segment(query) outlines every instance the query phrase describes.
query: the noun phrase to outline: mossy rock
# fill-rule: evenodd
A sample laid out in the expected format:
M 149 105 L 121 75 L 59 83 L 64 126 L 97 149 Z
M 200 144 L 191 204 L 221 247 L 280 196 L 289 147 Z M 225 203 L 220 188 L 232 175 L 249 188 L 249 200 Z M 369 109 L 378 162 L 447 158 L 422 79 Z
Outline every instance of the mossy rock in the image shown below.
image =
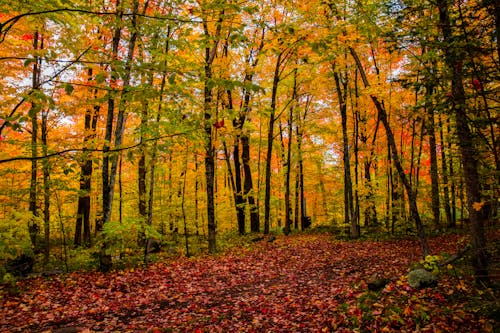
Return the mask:
M 413 288 L 418 289 L 428 287 L 433 287 L 437 285 L 438 278 L 432 273 L 424 269 L 420 268 L 418 269 L 412 270 L 408 275 L 408 279 L 409 285 Z

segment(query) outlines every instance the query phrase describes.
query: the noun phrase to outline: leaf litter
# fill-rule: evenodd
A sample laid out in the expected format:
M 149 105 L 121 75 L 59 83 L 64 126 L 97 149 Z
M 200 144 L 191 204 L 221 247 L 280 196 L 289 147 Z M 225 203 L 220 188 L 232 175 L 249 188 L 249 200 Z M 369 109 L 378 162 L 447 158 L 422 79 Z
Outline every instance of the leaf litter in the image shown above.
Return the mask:
M 437 287 L 414 290 L 408 284 L 405 277 L 411 263 L 420 259 L 418 242 L 410 240 L 386 241 L 338 241 L 327 235 L 298 235 L 279 238 L 274 243 L 260 242 L 249 248 L 235 248 L 219 256 L 176 259 L 170 262 L 153 264 L 143 269 L 133 269 L 108 273 L 88 272 L 75 272 L 49 278 L 38 277 L 17 282 L 23 292 L 17 296 L 0 293 L 0 332 L 55 332 L 59 333 L 104 331 L 133 332 L 451 332 L 490 332 L 496 324 L 467 302 L 478 294 L 469 278 L 443 274 Z M 458 235 L 448 235 L 431 240 L 431 247 L 436 253 L 457 251 Z M 382 274 L 391 280 L 380 293 L 367 290 L 368 279 L 375 274 Z

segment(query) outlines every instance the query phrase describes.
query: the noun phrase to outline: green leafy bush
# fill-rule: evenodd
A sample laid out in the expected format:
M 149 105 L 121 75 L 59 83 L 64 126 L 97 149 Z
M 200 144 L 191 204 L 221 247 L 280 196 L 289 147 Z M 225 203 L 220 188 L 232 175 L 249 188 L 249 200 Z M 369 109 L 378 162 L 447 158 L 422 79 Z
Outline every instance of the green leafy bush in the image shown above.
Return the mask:
M 0 258 L 3 258 L 0 261 L 0 283 L 15 284 L 16 277 L 7 271 L 5 265 L 8 261 L 24 255 L 31 257 L 33 257 L 33 251 L 32 244 L 28 229 L 28 223 L 32 223 L 35 222 L 40 225 L 41 221 L 39 217 L 34 217 L 31 212 L 14 212 L 6 219 L 0 222 Z
M 23 254 L 33 256 L 32 242 L 31 241 L 28 229 L 28 223 L 35 221 L 40 225 L 42 222 L 39 217 L 34 217 L 31 212 L 15 212 L 10 215 L 8 219 L 4 220 L 0 223 L 0 257 L 6 260 L 15 258 Z
M 426 259 L 420 262 L 426 270 L 433 273 L 433 274 L 437 276 L 440 272 L 440 268 L 439 264 L 442 259 L 441 256 L 437 255 L 428 255 L 424 258 Z

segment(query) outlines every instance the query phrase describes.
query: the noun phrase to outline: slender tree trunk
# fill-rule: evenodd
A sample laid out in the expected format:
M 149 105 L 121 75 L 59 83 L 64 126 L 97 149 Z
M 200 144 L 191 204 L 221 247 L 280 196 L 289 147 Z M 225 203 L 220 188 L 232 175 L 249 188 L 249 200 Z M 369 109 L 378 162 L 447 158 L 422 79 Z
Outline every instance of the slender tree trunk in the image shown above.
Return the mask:
M 241 137 L 242 149 L 242 157 L 244 176 L 244 195 L 247 199 L 249 207 L 250 213 L 250 226 L 252 232 L 260 232 L 260 221 L 259 210 L 255 198 L 253 191 L 253 183 L 251 170 L 250 165 L 250 147 L 249 138 L 248 134 L 244 133 Z
M 392 184 L 393 184 L 392 162 L 391 153 L 391 149 L 388 143 L 387 144 L 387 179 L 386 196 L 386 200 L 385 205 L 386 203 L 385 220 L 386 227 L 389 231 L 389 225 L 390 227 L 390 233 L 394 236 L 394 222 L 391 218 L 391 210 L 392 204 L 391 204 L 393 188 Z
M 291 204 L 290 194 L 291 190 L 290 180 L 291 176 L 291 157 L 292 143 L 293 129 L 294 109 L 295 105 L 294 104 L 297 98 L 297 67 L 294 70 L 294 76 L 292 98 L 292 103 L 289 109 L 289 115 L 287 123 L 287 136 L 288 141 L 287 146 L 286 160 L 285 189 L 285 233 L 289 233 L 291 228 L 292 223 L 291 214 L 292 213 Z
M 354 211 L 353 198 L 352 183 L 350 165 L 350 157 L 347 127 L 347 77 L 342 78 L 342 83 L 338 73 L 334 70 L 334 77 L 336 85 L 339 102 L 339 107 L 341 115 L 343 146 L 344 181 L 344 210 L 345 226 L 350 225 L 350 235 L 353 239 L 359 237 L 358 227 L 356 219 L 354 217 Z
M 43 162 L 43 179 L 44 185 L 43 189 L 44 205 L 44 248 L 44 265 L 48 264 L 50 255 L 50 168 L 48 159 L 46 158 Z M 44 156 L 47 156 L 48 151 L 47 146 L 48 126 L 47 128 L 48 114 L 48 110 L 44 110 L 46 111 L 42 111 L 41 120 L 41 134 L 42 152 Z
M 392 130 L 389 124 L 386 110 L 375 95 L 370 95 L 371 98 L 378 112 L 379 117 L 386 131 L 388 142 L 391 149 L 392 157 L 399 176 L 406 190 L 408 196 L 410 207 L 410 211 L 413 219 L 416 225 L 417 231 L 419 235 L 421 243 L 422 251 L 424 257 L 428 255 L 429 251 L 426 234 L 425 233 L 423 224 L 417 206 L 416 195 L 411 186 L 401 164 Z M 350 48 L 350 52 L 354 59 L 360 72 L 365 87 L 369 87 L 369 83 L 367 79 L 365 71 L 357 54 L 353 48 Z
M 32 101 L 29 113 L 31 120 L 31 154 L 32 158 L 31 165 L 31 172 L 29 196 L 29 210 L 33 216 L 33 219 L 29 222 L 28 227 L 32 243 L 34 248 L 38 248 L 37 238 L 40 228 L 36 220 L 38 216 L 37 197 L 37 185 L 38 181 L 37 174 L 38 169 L 37 164 L 38 150 L 37 146 L 38 136 L 38 111 L 40 107 L 35 101 Z M 35 54 L 35 60 L 33 64 L 32 79 L 32 90 L 39 89 L 40 81 L 40 75 L 41 71 L 40 66 L 40 58 Z M 38 31 L 35 31 L 33 41 L 33 49 L 36 54 L 39 48 L 38 42 L 40 37 Z
M 366 189 L 366 193 L 365 198 L 367 205 L 364 212 L 365 226 L 369 226 L 378 227 L 378 223 L 375 199 L 374 196 L 374 192 L 371 175 L 371 168 L 374 160 L 375 154 L 375 146 L 380 122 L 378 118 L 377 120 L 375 128 L 371 142 L 370 153 L 364 162 L 364 185 Z M 368 141 L 368 137 L 366 134 L 366 113 L 362 118 L 363 130 L 360 136 L 363 145 L 366 145 Z M 355 91 L 356 99 L 358 99 L 358 71 L 356 68 L 355 85 Z M 386 197 L 389 198 L 389 192 Z
M 435 228 L 440 229 L 440 213 L 439 184 L 438 167 L 436 141 L 435 129 L 434 110 L 431 104 L 428 109 L 428 115 L 429 119 L 427 129 L 429 136 L 430 161 L 431 163 L 430 167 L 431 181 L 431 200 L 432 204 L 433 220 Z M 427 95 L 430 97 L 432 94 L 432 88 L 428 86 L 427 91 L 428 89 Z
M 296 169 L 295 177 L 294 190 L 294 218 L 293 222 L 294 226 L 294 229 L 297 230 L 299 229 L 299 215 L 301 214 L 300 209 L 299 202 L 300 204 L 299 198 L 300 200 L 300 182 L 299 167 L 297 164 Z M 298 139 L 297 142 L 298 144 Z
M 214 132 L 212 124 L 213 100 L 213 81 L 212 83 L 213 71 L 212 66 L 217 52 L 222 25 L 222 18 L 225 12 L 222 10 L 219 15 L 214 36 L 211 37 L 206 19 L 203 20 L 204 35 L 212 40 L 212 45 L 205 48 L 204 69 L 204 102 L 203 106 L 204 112 L 205 151 L 205 171 L 207 198 L 207 216 L 208 238 L 208 249 L 211 254 L 216 253 L 216 231 L 215 208 L 215 149 L 213 141 Z
M 242 130 L 245 122 L 247 120 L 250 109 L 251 90 L 244 87 L 244 93 L 243 104 L 241 110 L 239 125 L 241 129 L 241 134 L 240 138 L 242 151 L 241 156 L 243 167 L 244 178 L 243 191 L 244 197 L 248 203 L 250 214 L 250 228 L 252 232 L 260 232 L 260 220 L 259 209 L 253 191 L 253 179 L 250 164 L 250 142 L 248 133 Z M 262 28 L 260 39 L 260 45 L 250 52 L 247 58 L 247 64 L 250 65 L 250 70 L 245 74 L 244 84 L 250 84 L 253 82 L 254 72 L 260 58 L 261 52 L 264 46 L 264 38 L 266 29 Z
M 199 237 L 199 200 L 198 193 L 199 189 L 198 170 L 198 162 L 196 153 L 196 151 L 194 155 L 195 173 L 195 213 L 194 211 L 195 216 L 194 218 L 195 220 L 196 236 Z
M 123 91 L 118 108 L 116 123 L 114 142 L 114 147 L 117 148 L 121 146 L 123 141 L 123 135 L 125 127 L 127 102 L 127 96 L 130 85 L 132 60 L 133 60 L 136 41 L 138 36 L 138 31 L 134 30 L 129 41 L 123 79 Z M 119 157 L 118 153 L 111 156 L 111 167 L 109 176 L 108 191 L 109 189 L 107 206 L 103 215 L 103 223 L 107 223 L 111 217 L 114 189 L 115 182 L 118 168 Z M 139 1 L 135 0 L 132 11 L 132 25 L 134 29 L 137 27 L 137 17 Z
M 355 181 L 354 188 L 354 196 L 353 201 L 354 207 L 353 214 L 356 225 L 358 230 L 360 230 L 360 216 L 359 193 L 358 191 L 359 187 L 359 112 L 357 104 L 357 98 L 355 102 L 352 101 L 352 93 L 350 93 L 351 99 L 351 105 L 353 106 L 353 110 L 354 131 L 353 135 L 354 149 L 354 177 Z M 357 76 L 357 70 L 356 73 Z M 357 78 L 354 79 L 357 80 Z
M 245 233 L 245 217 L 243 207 L 244 202 L 240 191 L 239 198 L 238 197 L 237 186 L 234 181 L 238 178 L 233 172 L 231 165 L 231 157 L 227 148 L 227 145 L 225 141 L 223 141 L 223 146 L 228 176 L 230 187 L 233 191 L 233 197 L 235 205 L 238 225 L 238 231 L 241 236 Z M 240 179 L 240 189 L 241 187 L 241 177 Z M 244 224 L 240 224 L 242 220 Z M 233 156 L 234 159 L 238 158 Z
M 280 80 L 280 68 L 282 60 L 283 52 L 280 52 L 277 56 L 273 79 L 272 92 L 268 127 L 267 144 L 267 150 L 265 172 L 265 191 L 264 214 L 264 234 L 268 234 L 270 225 L 270 210 L 271 188 L 271 175 L 272 153 L 274 134 L 274 129 L 276 106 L 278 85 Z
M 233 120 L 233 126 L 237 133 L 234 139 L 233 150 L 234 177 L 231 168 L 229 154 L 226 152 L 227 161 L 233 188 L 236 213 L 237 219 L 238 231 L 240 235 L 245 234 L 245 208 L 244 206 L 245 202 L 243 194 L 241 175 L 240 146 L 240 139 L 243 123 L 241 115 Z M 228 103 L 228 109 L 233 110 L 232 94 L 230 90 L 227 91 Z
M 305 186 L 304 181 L 304 174 L 303 153 L 302 149 L 303 135 L 304 127 L 307 115 L 312 101 L 312 97 L 308 97 L 306 103 L 302 117 L 301 121 L 298 122 L 297 127 L 297 142 L 298 164 L 298 186 L 300 191 L 298 194 L 300 197 L 300 216 L 301 230 L 303 231 L 309 227 L 310 227 L 310 219 L 307 217 L 306 202 L 304 191 Z M 323 180 L 320 173 L 320 184 L 319 184 L 322 195 L 323 207 L 325 215 L 328 208 L 326 208 L 325 191 Z M 321 167 L 319 167 L 319 168 L 321 172 Z
M 100 232 L 102 229 L 105 221 L 109 220 L 111 212 L 110 208 L 112 200 L 111 194 L 114 190 L 110 183 L 110 171 L 109 167 L 110 163 L 110 156 L 109 152 L 111 148 L 111 143 L 113 132 L 113 128 L 115 108 L 115 92 L 110 90 L 107 103 L 107 114 L 103 150 L 102 179 L 102 216 L 96 220 L 96 232 Z M 116 66 L 114 63 L 118 58 L 118 49 L 121 39 L 121 24 L 116 23 L 117 25 L 114 31 L 112 41 L 112 51 L 110 68 L 111 84 L 111 90 L 115 89 L 115 86 L 118 78 L 118 74 L 116 71 Z M 117 15 L 121 22 L 121 12 Z M 119 8 L 119 2 L 116 3 L 117 9 Z
M 80 190 L 78 200 L 77 217 L 75 226 L 74 245 L 79 246 L 83 244 L 85 247 L 89 247 L 91 243 L 90 222 L 91 200 L 91 181 L 93 170 L 93 165 L 92 158 L 89 157 L 87 150 L 93 145 L 92 141 L 95 137 L 96 133 L 96 127 L 100 109 L 100 105 L 97 104 L 92 107 L 87 108 L 85 114 L 83 147 L 82 160 L 80 166 Z M 88 83 L 92 82 L 93 78 L 93 72 L 90 67 L 88 70 Z M 96 99 L 98 93 L 97 89 L 93 89 L 93 98 Z M 82 227 L 83 229 L 83 236 L 82 233 Z
M 454 167 L 454 160 L 452 150 L 452 140 L 448 138 L 448 143 L 447 147 L 449 152 L 449 170 L 451 182 L 451 186 L 450 190 L 451 194 L 451 203 L 452 217 L 453 225 L 456 225 L 457 220 L 456 187 L 455 185 L 456 183 Z M 447 131 L 449 137 L 451 132 L 450 120 L 448 117 L 447 122 Z
M 456 132 L 460 149 L 462 163 L 464 170 L 465 184 L 467 196 L 467 205 L 469 212 L 469 224 L 473 250 L 472 261 L 476 282 L 489 283 L 488 270 L 488 258 L 486 250 L 486 240 L 484 228 L 485 216 L 483 213 L 481 186 L 481 181 L 478 170 L 478 152 L 474 145 L 474 138 L 469 128 L 469 122 L 466 107 L 466 97 L 463 82 L 462 55 L 461 50 L 457 49 L 455 39 L 453 35 L 449 14 L 448 4 L 446 0 L 437 0 L 437 6 L 439 10 L 439 24 L 446 47 L 444 47 L 445 60 L 451 73 L 451 83 L 452 87 L 451 96 L 452 108 L 456 121 Z
M 140 138 L 140 146 L 138 166 L 138 212 L 141 219 L 141 223 L 148 223 L 147 198 L 147 182 L 146 180 L 147 176 L 146 155 L 147 147 L 145 144 L 145 132 L 148 125 L 148 115 L 149 103 L 145 102 L 142 109 L 141 116 L 141 121 L 139 126 Z M 147 264 L 147 257 L 149 250 L 149 245 L 150 241 L 146 234 L 145 229 L 139 232 L 138 239 L 139 246 L 144 246 L 145 250 L 144 257 L 144 263 Z M 150 76 L 148 84 L 152 84 L 152 78 Z
M 148 120 L 147 122 L 148 114 L 148 103 L 145 103 L 141 114 L 140 135 L 140 140 L 141 146 L 139 159 L 138 164 L 138 198 L 139 196 L 138 205 L 139 215 L 146 220 L 147 218 L 147 199 L 146 194 L 147 190 L 146 186 L 146 178 L 147 174 L 146 163 L 146 146 L 144 146 L 145 134 L 144 135 L 145 130 L 148 125 Z
M 449 185 L 450 187 L 448 176 L 448 171 L 447 160 L 445 150 L 446 144 L 444 141 L 443 125 L 442 120 L 440 115 L 439 118 L 438 123 L 440 138 L 441 154 L 441 165 L 442 173 L 443 191 L 444 207 L 447 224 L 447 228 L 454 228 L 455 226 L 452 217 L 450 202 Z
M 188 163 L 189 145 L 187 142 L 186 147 L 186 152 L 184 164 L 184 168 L 182 184 L 181 210 L 184 228 L 185 246 L 185 253 L 186 257 L 190 258 L 189 245 L 189 236 L 187 224 L 187 220 L 185 208 L 185 198 L 186 186 L 188 167 Z

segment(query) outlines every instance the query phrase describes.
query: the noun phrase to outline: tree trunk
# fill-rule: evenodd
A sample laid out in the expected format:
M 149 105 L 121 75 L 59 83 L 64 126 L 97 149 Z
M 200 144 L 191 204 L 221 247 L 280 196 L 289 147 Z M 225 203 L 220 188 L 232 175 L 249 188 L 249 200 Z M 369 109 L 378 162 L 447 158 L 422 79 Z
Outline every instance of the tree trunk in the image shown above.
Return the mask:
M 270 209 L 271 187 L 271 175 L 272 153 L 274 134 L 274 128 L 276 107 L 277 93 L 278 86 L 280 79 L 280 69 L 283 52 L 280 52 L 277 56 L 273 79 L 271 102 L 269 119 L 268 126 L 266 163 L 265 170 L 265 186 L 264 219 L 264 234 L 268 234 L 270 225 Z
M 182 182 L 182 186 L 181 193 L 182 191 L 181 204 L 181 211 L 183 222 L 184 229 L 185 247 L 185 254 L 188 259 L 190 257 L 189 246 L 189 235 L 187 225 L 187 220 L 185 208 L 185 201 L 186 183 L 187 179 L 188 165 L 189 144 L 187 141 L 186 146 L 186 152 L 184 164 L 184 169 Z
M 29 196 L 29 210 L 32 214 L 33 218 L 28 225 L 31 240 L 34 248 L 37 249 L 38 245 L 37 238 L 39 231 L 39 227 L 35 217 L 38 217 L 37 196 L 37 168 L 38 170 L 37 164 L 38 150 L 37 146 L 38 134 L 38 113 L 40 106 L 34 101 L 32 101 L 29 113 L 31 120 L 31 155 L 32 159 L 31 164 L 31 172 Z M 33 64 L 32 79 L 32 90 L 39 89 L 41 68 L 40 70 L 40 58 L 35 54 L 35 60 Z M 33 49 L 36 54 L 39 48 L 38 42 L 39 38 L 39 32 L 35 30 L 33 41 Z
M 216 251 L 216 231 L 215 208 L 215 149 L 213 141 L 214 136 L 212 123 L 213 101 L 213 87 L 212 76 L 213 78 L 212 67 L 217 52 L 222 25 L 222 21 L 224 14 L 224 10 L 221 10 L 216 25 L 216 33 L 211 37 L 206 19 L 205 17 L 203 21 L 203 25 L 205 36 L 211 40 L 212 45 L 205 48 L 204 69 L 204 102 L 203 106 L 204 114 L 205 150 L 205 171 L 207 198 L 207 216 L 208 238 L 208 247 L 209 253 L 214 254 Z
M 300 120 L 297 125 L 297 142 L 298 164 L 298 185 L 299 191 L 298 195 L 300 196 L 300 216 L 301 230 L 303 231 L 309 227 L 310 227 L 310 221 L 307 216 L 306 203 L 304 192 L 304 175 L 303 154 L 302 149 L 303 133 L 303 129 L 308 112 L 312 101 L 312 97 L 308 96 L 302 117 L 301 119 L 299 111 L 299 118 Z M 321 167 L 319 167 L 320 171 L 320 190 L 322 194 L 322 201 L 324 213 L 325 215 L 327 210 L 326 208 L 325 190 L 321 175 Z
M 233 186 L 233 192 L 237 219 L 238 231 L 240 235 L 245 235 L 245 210 L 244 206 L 245 202 L 243 195 L 241 175 L 240 146 L 240 138 L 244 120 L 242 120 L 241 116 L 239 116 L 233 120 L 233 126 L 237 133 L 234 139 L 233 150 L 234 177 L 231 171 L 229 156 L 226 152 L 228 168 Z M 228 101 L 228 109 L 233 110 L 232 94 L 230 90 L 227 91 Z
M 290 232 L 292 223 L 291 214 L 292 213 L 291 204 L 290 194 L 291 188 L 290 182 L 291 174 L 291 157 L 292 143 L 293 129 L 294 109 L 295 105 L 294 104 L 297 98 L 297 67 L 294 70 L 294 76 L 292 98 L 292 103 L 289 109 L 289 115 L 287 123 L 287 136 L 288 141 L 287 146 L 286 160 L 285 189 L 285 234 Z
M 132 26 L 134 27 L 134 31 L 131 36 L 128 46 L 126 63 L 124 68 L 122 94 L 118 108 L 116 123 L 114 142 L 114 147 L 119 148 L 122 144 L 126 118 L 126 109 L 128 105 L 127 100 L 128 89 L 130 88 L 131 74 L 131 69 L 138 32 L 135 28 L 137 25 L 137 17 L 139 2 L 138 0 L 134 1 L 134 6 L 132 10 Z M 111 168 L 109 176 L 108 189 L 108 201 L 103 214 L 103 224 L 109 221 L 111 217 L 115 182 L 118 168 L 119 154 L 111 155 Z
M 488 258 L 486 250 L 486 239 L 484 229 L 485 217 L 483 213 L 484 205 L 482 205 L 481 181 L 478 170 L 478 152 L 474 145 L 474 138 L 468 126 L 468 119 L 466 107 L 466 97 L 464 89 L 463 80 L 462 55 L 461 50 L 457 49 L 455 39 L 453 35 L 449 14 L 448 4 L 446 0 L 437 0 L 437 6 L 439 10 L 439 27 L 441 30 L 445 46 L 444 49 L 445 61 L 451 71 L 451 81 L 452 89 L 451 94 L 452 110 L 455 116 L 456 122 L 456 132 L 460 149 L 462 163 L 464 170 L 465 184 L 467 196 L 467 205 L 469 212 L 469 224 L 472 242 L 472 264 L 477 282 L 485 283 L 489 283 L 488 270 Z
M 77 216 L 75 226 L 74 245 L 79 246 L 83 244 L 85 247 L 89 247 L 91 243 L 90 222 L 91 198 L 90 199 L 91 189 L 91 181 L 93 170 L 93 163 L 88 154 L 89 144 L 95 137 L 96 133 L 96 127 L 100 109 L 100 105 L 95 105 L 92 107 L 87 108 L 85 114 L 83 147 L 82 160 L 80 164 L 80 188 L 78 200 Z M 88 70 L 88 83 L 92 82 L 93 78 L 93 72 L 90 67 Z M 94 99 L 97 98 L 98 89 L 93 89 Z M 83 236 L 82 233 L 82 227 L 83 229 Z
M 447 225 L 448 228 L 454 228 L 455 226 L 452 217 L 450 202 L 449 185 L 450 187 L 448 176 L 448 171 L 447 160 L 445 150 L 446 144 L 444 141 L 443 125 L 442 121 L 441 116 L 439 116 L 438 125 L 440 138 L 441 154 L 441 168 L 442 172 L 443 192 L 444 207 Z
M 244 176 L 244 197 L 246 197 L 248 202 L 250 213 L 250 226 L 252 232 L 260 232 L 260 219 L 258 207 L 254 196 L 253 189 L 253 183 L 251 170 L 250 165 L 250 147 L 248 134 L 244 133 L 241 137 L 242 149 L 242 157 Z
M 44 205 L 44 260 L 43 259 L 44 265 L 48 265 L 50 254 L 50 169 L 49 162 L 46 157 L 43 161 L 43 179 L 44 185 L 43 189 Z M 41 120 L 41 134 L 42 152 L 44 156 L 47 156 L 47 142 L 48 130 L 47 126 L 48 116 L 48 110 L 44 110 L 46 111 L 42 111 Z
M 438 165 L 436 147 L 435 123 L 434 116 L 434 109 L 431 104 L 428 108 L 428 115 L 429 119 L 427 129 L 429 136 L 430 161 L 431 187 L 431 199 L 433 216 L 433 220 L 435 228 L 440 229 L 440 199 L 438 169 Z M 428 86 L 426 94 L 429 98 L 431 97 L 433 88 Z
M 107 103 L 107 112 L 103 150 L 102 179 L 102 214 L 100 218 L 96 219 L 96 232 L 101 232 L 105 221 L 109 220 L 111 212 L 110 207 L 112 199 L 111 194 L 114 190 L 110 183 L 110 168 L 109 170 L 111 142 L 113 133 L 113 129 L 115 106 L 115 99 L 114 92 L 110 92 Z M 121 24 L 118 24 L 114 31 L 112 41 L 112 51 L 110 67 L 110 77 L 111 75 L 110 88 L 113 90 L 119 75 L 116 71 L 116 66 L 114 63 L 118 58 L 118 49 L 121 38 Z M 121 12 L 117 16 L 121 19 Z
M 354 217 L 354 211 L 353 198 L 352 183 L 350 165 L 350 156 L 347 129 L 347 77 L 342 78 L 342 82 L 334 67 L 334 76 L 339 103 L 339 108 L 341 115 L 343 146 L 344 183 L 344 212 L 345 226 L 350 225 L 350 236 L 353 238 L 358 238 L 359 236 L 357 221 Z

